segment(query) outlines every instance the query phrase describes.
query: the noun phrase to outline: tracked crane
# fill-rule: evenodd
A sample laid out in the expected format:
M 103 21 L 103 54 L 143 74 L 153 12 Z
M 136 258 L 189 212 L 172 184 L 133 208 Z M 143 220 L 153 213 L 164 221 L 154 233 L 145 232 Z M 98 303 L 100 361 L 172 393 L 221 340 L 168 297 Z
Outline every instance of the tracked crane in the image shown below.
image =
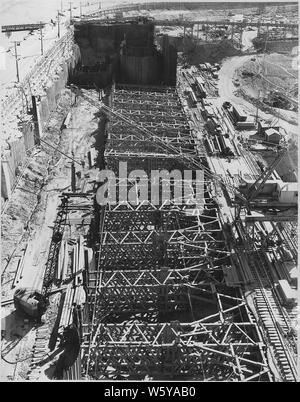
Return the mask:
M 252 202 L 257 196 L 278 165 L 287 150 L 283 147 L 274 161 L 257 179 L 250 187 L 244 191 L 236 187 L 225 182 L 222 177 L 210 171 L 208 167 L 203 164 L 200 160 L 190 155 L 186 155 L 173 145 L 169 143 L 162 137 L 160 137 L 130 118 L 125 113 L 120 113 L 108 106 L 100 99 L 96 99 L 92 96 L 85 93 L 75 86 L 71 86 L 72 90 L 76 92 L 76 96 L 80 96 L 92 105 L 104 112 L 108 117 L 113 116 L 144 135 L 148 139 L 154 142 L 165 151 L 171 152 L 173 155 L 177 155 L 180 160 L 186 165 L 195 169 L 200 169 L 205 172 L 206 177 L 211 179 L 215 184 L 219 184 L 221 188 L 231 190 L 235 195 L 238 206 L 236 219 L 240 220 L 240 212 L 242 208 L 246 208 L 247 212 L 251 215 Z M 16 307 L 25 311 L 27 308 L 27 313 L 34 317 L 40 316 L 47 305 L 47 299 L 51 292 L 51 285 L 48 290 L 48 284 L 41 294 L 33 289 L 20 289 L 15 295 L 15 301 Z M 48 279 L 50 285 L 52 282 L 52 273 Z M 251 221 L 256 220 L 256 217 L 250 215 Z M 53 260 L 49 260 L 49 265 L 53 264 Z M 57 247 L 53 241 L 53 247 Z M 283 217 L 278 220 L 285 220 Z M 257 220 L 261 219 L 257 216 Z M 272 220 L 276 220 L 275 216 Z
M 118 112 L 112 108 L 106 105 L 103 101 L 96 99 L 90 95 L 88 95 L 74 85 L 70 86 L 77 96 L 80 96 L 92 105 L 97 108 L 103 111 L 108 117 L 113 116 L 117 118 L 118 120 L 123 122 L 132 128 L 144 134 L 144 136 L 152 141 L 154 140 L 157 144 L 160 147 L 164 150 L 170 152 L 175 155 L 177 155 L 179 159 L 181 159 L 184 164 L 192 168 L 197 169 L 201 169 L 205 174 L 209 178 L 214 182 L 219 184 L 224 187 L 228 188 L 235 193 L 242 203 L 246 203 L 248 201 L 241 192 L 234 186 L 224 182 L 221 176 L 211 172 L 208 167 L 195 158 L 190 155 L 187 155 L 179 151 L 176 147 L 165 141 L 165 139 L 160 137 L 131 119 L 123 113 L 122 114 Z
M 248 214 L 251 210 L 251 202 L 256 199 L 259 194 L 267 181 L 271 176 L 282 159 L 288 150 L 284 147 L 279 150 L 278 154 L 275 159 L 272 163 L 256 180 L 249 188 L 244 191 L 240 189 L 244 195 L 246 202 L 243 204 L 239 204 L 237 218 L 239 218 L 241 209 L 242 207 L 246 207 Z
M 246 191 L 229 184 L 220 176 L 210 171 L 208 167 L 204 165 L 201 161 L 194 157 L 183 153 L 174 146 L 166 142 L 164 138 L 157 135 L 130 118 L 126 114 L 118 112 L 112 108 L 106 105 L 103 101 L 85 93 L 81 89 L 74 85 L 70 86 L 77 96 L 80 96 L 88 102 L 105 113 L 108 117 L 113 116 L 118 120 L 123 122 L 132 128 L 140 132 L 147 138 L 156 142 L 159 147 L 166 151 L 178 156 L 184 164 L 192 168 L 203 170 L 207 177 L 211 179 L 214 183 L 218 183 L 223 188 L 231 190 L 235 195 L 239 205 L 239 210 L 244 206 L 248 212 L 251 210 L 251 202 L 255 199 L 282 159 L 287 150 L 284 146 L 281 148 L 277 156 L 273 162 L 256 180 Z

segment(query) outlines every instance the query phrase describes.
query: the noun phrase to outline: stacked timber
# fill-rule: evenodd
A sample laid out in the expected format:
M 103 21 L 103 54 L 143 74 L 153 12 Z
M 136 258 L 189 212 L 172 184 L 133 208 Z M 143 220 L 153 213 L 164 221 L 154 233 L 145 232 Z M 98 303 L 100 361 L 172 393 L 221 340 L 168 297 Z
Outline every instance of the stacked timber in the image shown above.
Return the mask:
M 69 256 L 69 249 L 67 241 L 63 240 L 60 247 L 58 258 L 58 263 L 56 269 L 56 279 L 63 282 L 66 280 L 68 272 Z
M 23 250 L 23 253 L 20 259 L 19 259 L 15 275 L 12 286 L 12 288 L 15 288 L 19 283 L 23 276 L 23 272 L 24 266 L 25 257 L 27 249 L 27 244 Z
M 83 281 L 83 272 L 85 269 L 85 255 L 84 240 L 81 235 L 77 240 L 73 247 L 72 254 L 72 281 L 67 288 L 64 304 L 62 311 L 60 323 L 59 327 L 65 327 L 71 324 L 72 320 L 72 312 L 74 304 L 81 304 L 85 297 L 84 291 L 82 287 Z
M 75 278 L 75 284 L 79 285 L 82 284 L 83 280 L 82 273 L 84 271 L 85 267 L 84 248 L 83 241 L 83 237 L 81 236 L 79 237 L 78 248 L 78 264 L 76 268 L 76 272 L 77 274 Z
M 38 381 L 41 376 L 42 370 L 43 372 L 43 368 L 40 363 L 47 358 L 47 353 L 49 352 L 48 347 L 49 337 L 51 332 L 49 326 L 48 321 L 37 328 L 36 333 L 35 343 L 33 349 L 33 353 L 31 362 L 30 366 L 30 370 L 28 374 L 28 381 Z

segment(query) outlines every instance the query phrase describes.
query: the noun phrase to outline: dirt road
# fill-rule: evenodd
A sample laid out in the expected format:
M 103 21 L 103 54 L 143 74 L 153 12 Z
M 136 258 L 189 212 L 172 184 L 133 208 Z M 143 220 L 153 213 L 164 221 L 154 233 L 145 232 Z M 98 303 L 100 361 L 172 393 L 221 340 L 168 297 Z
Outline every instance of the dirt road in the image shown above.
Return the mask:
M 242 56 L 236 56 L 226 59 L 225 59 L 219 72 L 219 82 L 218 86 L 219 94 L 222 100 L 222 102 L 227 101 L 231 102 L 234 105 L 239 105 L 243 107 L 250 115 L 255 116 L 256 114 L 256 106 L 247 101 L 241 97 L 235 95 L 236 88 L 233 83 L 233 78 L 236 70 L 240 68 L 245 62 L 250 60 L 253 55 L 246 55 Z M 297 135 L 298 127 L 289 123 L 285 120 L 277 117 L 275 118 L 278 119 L 278 125 L 282 127 L 286 132 L 288 136 L 297 139 Z M 258 114 L 261 119 L 268 121 L 272 121 L 275 117 L 271 114 L 266 113 L 259 109 Z

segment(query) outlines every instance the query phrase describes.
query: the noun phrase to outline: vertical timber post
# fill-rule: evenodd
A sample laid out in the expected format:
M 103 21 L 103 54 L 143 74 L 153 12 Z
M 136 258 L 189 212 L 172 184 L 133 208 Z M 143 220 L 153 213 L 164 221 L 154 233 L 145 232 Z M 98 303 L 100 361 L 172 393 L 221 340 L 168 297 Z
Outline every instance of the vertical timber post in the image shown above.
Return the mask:
M 36 96 L 32 95 L 32 109 L 33 113 L 34 129 L 34 141 L 35 145 L 40 145 L 41 131 L 41 127 L 40 118 L 37 105 L 37 101 Z
M 42 30 L 43 26 L 41 21 L 40 24 L 40 32 L 41 38 L 40 36 L 41 46 L 41 54 L 42 56 L 44 52 L 43 47 L 43 28 Z
M 76 191 L 76 177 L 75 168 L 75 164 L 72 160 L 71 169 L 71 188 L 73 193 L 77 192 Z
M 16 65 L 17 81 L 20 82 L 19 71 L 18 59 L 17 48 L 18 42 L 16 41 L 14 41 L 15 57 Z
M 92 160 L 91 153 L 89 150 L 87 154 L 88 157 L 89 169 L 93 168 L 92 167 Z
M 60 38 L 60 13 L 58 9 L 57 17 L 58 31 L 58 38 Z

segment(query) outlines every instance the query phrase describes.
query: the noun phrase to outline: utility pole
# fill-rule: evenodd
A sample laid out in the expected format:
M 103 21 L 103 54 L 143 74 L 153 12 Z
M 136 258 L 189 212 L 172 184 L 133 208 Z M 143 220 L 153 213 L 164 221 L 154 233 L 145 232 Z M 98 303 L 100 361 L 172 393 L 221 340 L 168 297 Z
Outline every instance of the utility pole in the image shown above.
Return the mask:
M 76 191 L 76 173 L 74 159 L 74 152 L 72 149 L 72 160 L 73 158 L 71 165 L 71 188 L 73 193 L 77 192 Z
M 82 15 L 82 5 L 80 1 L 80 18 Z
M 18 59 L 17 48 L 17 44 L 18 46 L 20 42 L 14 41 L 15 56 L 16 64 L 16 65 L 17 81 L 20 82 L 19 72 Z
M 40 32 L 41 38 L 40 36 L 41 44 L 41 55 L 43 55 L 43 37 L 42 26 L 42 22 L 40 22 Z
M 71 188 L 73 193 L 77 192 L 76 191 L 76 174 L 75 165 L 73 161 L 71 164 Z
M 60 14 L 59 9 L 57 15 L 58 30 L 58 38 L 60 38 Z
M 70 8 L 70 22 L 72 18 L 72 2 L 69 2 Z

